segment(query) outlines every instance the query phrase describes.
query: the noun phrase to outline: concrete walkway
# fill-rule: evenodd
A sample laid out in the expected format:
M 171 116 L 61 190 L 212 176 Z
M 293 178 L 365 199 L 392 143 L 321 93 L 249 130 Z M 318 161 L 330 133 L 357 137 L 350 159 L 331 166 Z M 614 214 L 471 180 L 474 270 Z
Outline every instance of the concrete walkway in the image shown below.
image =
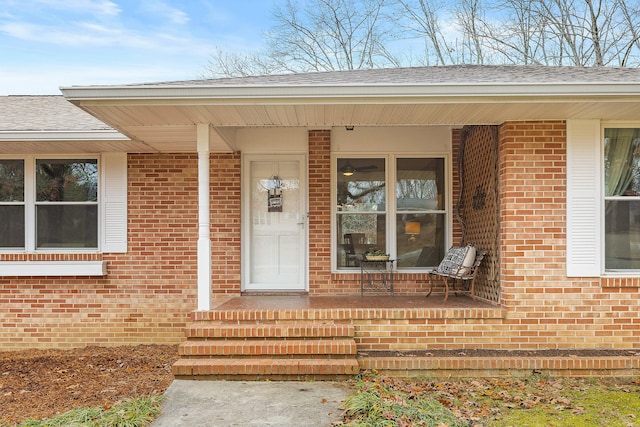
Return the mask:
M 174 427 L 181 426 L 198 427 L 257 426 L 308 427 L 319 426 L 327 427 L 340 420 L 343 410 L 338 407 L 352 391 L 346 382 L 296 382 L 210 381 L 174 380 L 166 392 L 161 416 L 152 423 L 152 427 Z

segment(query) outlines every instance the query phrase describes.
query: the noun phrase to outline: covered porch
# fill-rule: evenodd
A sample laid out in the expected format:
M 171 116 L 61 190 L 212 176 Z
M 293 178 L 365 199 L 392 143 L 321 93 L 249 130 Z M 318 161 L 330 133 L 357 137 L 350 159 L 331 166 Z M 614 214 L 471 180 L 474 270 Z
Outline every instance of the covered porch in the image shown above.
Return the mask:
M 361 369 L 382 369 L 406 374 L 437 369 L 439 373 L 501 371 L 612 372 L 638 360 L 588 358 L 535 362 L 507 357 L 448 361 L 435 367 L 433 358 L 372 359 L 363 353 L 378 351 L 485 349 L 512 351 L 558 348 L 632 348 L 636 343 L 619 324 L 610 326 L 623 331 L 603 338 L 602 325 L 625 319 L 611 319 L 609 306 L 600 302 L 599 281 L 567 278 L 566 168 L 567 121 L 596 117 L 602 120 L 633 120 L 638 111 L 616 96 L 629 88 L 616 84 L 557 84 L 572 79 L 563 74 L 540 82 L 511 68 L 503 86 L 495 84 L 493 75 L 476 75 L 470 84 L 465 75 L 438 73 L 464 70 L 409 70 L 408 77 L 384 71 L 240 79 L 104 88 L 65 88 L 67 99 L 148 146 L 152 154 L 129 154 L 130 162 L 140 165 L 138 171 L 150 170 L 151 180 L 139 183 L 163 188 L 189 175 L 192 213 L 190 255 L 198 264 L 190 290 L 197 289 L 180 361 L 173 370 L 179 378 L 316 378 L 349 376 Z M 379 233 L 394 250 L 394 238 L 411 239 L 395 189 L 404 170 L 400 161 L 419 157 L 444 159 L 446 188 L 442 193 L 447 205 L 428 208 L 428 214 L 444 214 L 441 247 L 471 243 L 489 252 L 478 274 L 476 294 L 482 302 L 452 297 L 445 306 L 433 296 L 425 299 L 428 264 L 397 271 L 393 297 L 359 297 L 359 268 L 338 264 L 345 234 L 360 230 L 339 230 L 338 185 L 350 159 L 382 159 L 381 163 L 362 163 L 361 170 L 377 165 L 387 197 L 362 215 L 377 215 L 371 229 L 384 221 L 387 228 Z M 301 234 L 300 257 L 301 296 L 272 296 L 273 288 L 256 297 L 246 295 L 249 237 L 246 184 L 250 156 L 301 155 L 302 176 L 308 180 L 296 224 Z M 185 170 L 147 167 L 170 156 L 172 152 L 185 153 Z M 603 310 L 584 313 L 584 299 L 596 301 Z M 258 200 L 267 210 L 266 196 Z

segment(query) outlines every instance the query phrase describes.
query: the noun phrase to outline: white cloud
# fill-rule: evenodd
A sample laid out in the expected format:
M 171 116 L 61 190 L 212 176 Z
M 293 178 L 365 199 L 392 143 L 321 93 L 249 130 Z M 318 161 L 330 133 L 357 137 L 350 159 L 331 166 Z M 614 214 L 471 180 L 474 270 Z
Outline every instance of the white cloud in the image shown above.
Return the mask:
M 35 2 L 48 7 L 63 10 L 67 10 L 82 11 L 104 16 L 116 16 L 120 14 L 122 10 L 117 4 L 109 0 L 38 0 Z
M 168 20 L 171 24 L 180 25 L 186 24 L 191 20 L 187 13 L 164 2 L 156 0 L 142 1 L 141 9 L 145 11 L 156 15 Z
M 66 47 L 76 47 L 83 48 L 112 46 L 121 49 L 148 49 L 161 52 L 188 53 L 200 56 L 205 48 L 209 53 L 215 48 L 206 41 L 197 40 L 171 32 L 163 30 L 151 33 L 143 33 L 116 26 L 109 26 L 93 22 L 83 22 L 71 23 L 64 27 L 41 25 L 23 22 L 13 22 L 5 24 L 0 24 L 0 31 L 16 39 Z

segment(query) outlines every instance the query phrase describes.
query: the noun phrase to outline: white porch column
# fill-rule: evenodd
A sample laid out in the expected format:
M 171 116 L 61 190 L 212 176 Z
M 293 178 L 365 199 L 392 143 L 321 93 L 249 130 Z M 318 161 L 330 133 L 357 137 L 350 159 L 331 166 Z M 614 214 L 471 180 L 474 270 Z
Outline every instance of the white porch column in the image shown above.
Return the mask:
M 197 123 L 197 132 L 198 170 L 198 232 L 197 255 L 197 309 L 201 311 L 211 310 L 211 281 L 212 277 L 211 268 L 211 247 L 210 224 L 210 161 L 209 157 L 210 143 L 209 123 Z

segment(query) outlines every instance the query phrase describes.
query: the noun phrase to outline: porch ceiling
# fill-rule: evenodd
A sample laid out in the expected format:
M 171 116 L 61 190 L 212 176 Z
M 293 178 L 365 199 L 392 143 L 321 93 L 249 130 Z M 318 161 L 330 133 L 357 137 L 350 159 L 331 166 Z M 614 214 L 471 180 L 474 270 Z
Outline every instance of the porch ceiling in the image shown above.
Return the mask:
M 212 130 L 212 151 L 234 151 L 233 127 L 291 127 L 324 128 L 349 125 L 358 126 L 399 126 L 499 124 L 507 121 L 530 120 L 549 120 L 587 118 L 599 118 L 603 120 L 637 120 L 640 116 L 640 102 L 636 100 L 566 100 L 555 102 L 528 99 L 496 102 L 475 102 L 471 101 L 451 103 L 434 102 L 426 103 L 390 103 L 272 104 L 229 104 L 203 103 L 196 105 L 172 104 L 135 104 L 129 105 L 95 104 L 87 102 L 78 102 L 79 106 L 129 137 L 157 151 L 189 152 L 196 150 L 196 123 L 210 123 L 217 131 Z
M 640 83 L 551 83 L 499 84 L 482 82 L 471 84 L 385 84 L 327 85 L 193 85 L 166 84 L 101 87 L 71 87 L 61 89 L 67 99 L 124 134 L 158 151 L 178 151 L 187 152 L 196 150 L 196 123 L 211 124 L 212 151 L 232 151 L 236 149 L 234 139 L 235 129 L 243 127 L 286 127 L 329 128 L 333 126 L 400 126 L 500 124 L 508 121 L 531 120 L 558 120 L 588 118 L 592 119 L 630 121 L 640 119 Z

